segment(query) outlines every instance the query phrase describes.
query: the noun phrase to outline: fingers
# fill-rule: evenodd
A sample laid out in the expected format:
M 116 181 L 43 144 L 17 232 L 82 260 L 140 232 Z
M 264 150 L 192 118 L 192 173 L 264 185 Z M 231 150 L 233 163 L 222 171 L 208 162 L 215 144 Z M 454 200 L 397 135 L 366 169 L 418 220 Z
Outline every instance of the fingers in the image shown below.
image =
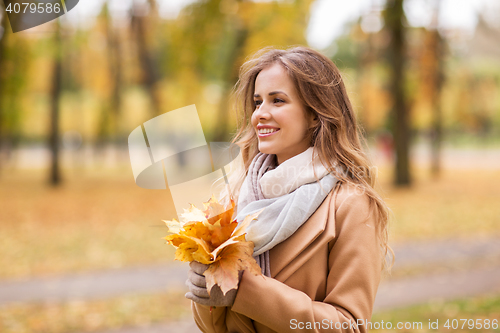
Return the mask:
M 197 273 L 190 269 L 188 272 L 188 279 L 195 285 L 199 287 L 206 288 L 206 280 L 204 276 L 202 275 L 197 274 Z
M 189 292 L 185 294 L 185 297 L 197 303 L 208 306 L 231 306 L 234 302 L 237 293 L 237 289 L 233 289 L 229 291 L 224 295 L 218 285 L 214 285 L 209 295 L 206 285 L 206 279 L 203 273 L 207 270 L 209 266 L 196 261 L 193 261 L 189 264 L 191 269 L 188 272 L 188 279 L 186 280 L 186 284 L 189 288 Z M 240 280 L 243 273 L 242 270 L 239 274 Z
M 206 265 L 196 261 L 192 261 L 189 265 L 192 270 L 198 274 L 201 275 L 208 269 L 209 265 Z
M 189 292 L 185 294 L 185 297 L 197 303 L 207 306 L 212 306 L 209 298 L 202 298 L 198 297 L 190 292 Z
M 186 282 L 190 290 L 189 292 L 185 294 L 185 297 L 197 303 L 208 306 L 215 306 L 219 307 L 224 306 L 232 306 L 234 302 L 237 293 L 237 289 L 233 289 L 229 291 L 223 296 L 222 291 L 217 285 L 212 288 L 210 296 L 208 294 L 206 288 L 201 288 L 194 285 L 188 279 Z
M 223 306 L 232 306 L 234 303 L 238 290 L 236 289 L 232 289 L 228 291 L 224 297 Z
M 198 297 L 203 298 L 208 298 L 210 297 L 206 288 L 197 286 L 194 284 L 188 279 L 187 281 L 186 279 L 186 284 L 188 287 L 191 293 Z

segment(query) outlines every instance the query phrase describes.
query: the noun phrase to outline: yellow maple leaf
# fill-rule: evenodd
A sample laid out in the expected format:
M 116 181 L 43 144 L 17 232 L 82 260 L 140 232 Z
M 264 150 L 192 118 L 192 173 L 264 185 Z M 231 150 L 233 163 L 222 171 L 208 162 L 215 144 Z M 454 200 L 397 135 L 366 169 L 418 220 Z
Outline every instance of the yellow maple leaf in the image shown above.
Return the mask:
M 237 222 L 233 222 L 229 224 L 223 225 L 220 224 L 220 221 L 218 221 L 213 225 L 216 226 L 212 229 L 211 238 L 211 243 L 214 247 L 214 249 L 222 245 L 227 239 L 231 238 L 232 234 L 234 230 L 237 226 L 238 224 Z
M 172 234 L 164 237 L 168 243 L 176 247 L 175 258 L 177 260 L 189 262 L 194 260 L 211 266 L 205 275 L 207 279 L 207 289 L 210 290 L 214 284 L 218 284 L 225 295 L 228 290 L 237 288 L 238 282 L 238 272 L 246 268 L 256 275 L 262 272 L 252 256 L 253 250 L 253 243 L 245 241 L 245 230 L 249 223 L 257 217 L 260 212 L 247 216 L 240 224 L 235 220 L 231 220 L 234 213 L 235 204 L 233 200 L 225 207 L 219 203 L 213 195 L 204 205 L 205 210 L 201 211 L 193 205 L 180 216 L 180 220 L 164 221 Z
M 206 217 L 205 213 L 192 204 L 190 204 L 190 208 L 186 210 L 187 209 L 184 209 L 184 213 L 180 214 L 179 218 L 185 224 L 192 221 L 201 221 L 206 220 L 207 217 Z
M 226 207 L 220 204 L 213 195 L 208 202 L 204 203 L 205 208 L 204 212 L 210 224 L 213 224 L 220 220 L 221 227 L 231 223 L 231 218 L 234 213 L 234 209 L 235 205 L 234 201 L 231 198 L 229 205 Z
M 165 223 L 168 228 L 168 232 L 175 233 L 179 233 L 183 226 L 183 223 L 180 222 L 175 219 L 171 220 L 173 221 L 166 221 L 164 220 Z

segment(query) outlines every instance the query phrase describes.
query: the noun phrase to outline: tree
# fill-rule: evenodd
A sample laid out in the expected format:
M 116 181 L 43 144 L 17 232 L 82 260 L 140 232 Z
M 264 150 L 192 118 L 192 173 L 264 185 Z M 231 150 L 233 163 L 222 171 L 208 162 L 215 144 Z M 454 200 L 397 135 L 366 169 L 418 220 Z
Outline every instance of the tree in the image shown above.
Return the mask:
M 427 35 L 428 48 L 431 60 L 431 78 L 429 83 L 431 86 L 431 103 L 433 111 L 432 115 L 431 136 L 431 175 L 434 177 L 438 177 L 441 171 L 441 147 L 443 132 L 441 100 L 441 93 L 444 79 L 443 66 L 444 42 L 437 28 L 438 24 L 439 10 L 440 0 L 436 0 L 434 13 L 433 14 L 433 23 L 430 30 Z
M 19 38 L 13 38 L 8 22 L 10 21 L 11 25 L 15 25 L 15 20 L 19 19 L 19 15 L 11 17 L 8 20 L 4 6 L 0 2 L 0 31 L 0 131 L 0 149 L 4 150 L 4 154 L 8 159 L 12 150 L 19 142 L 21 136 L 22 100 L 21 96 L 26 83 L 28 79 L 29 51 L 29 46 L 27 41 Z
M 119 34 L 113 27 L 111 23 L 111 19 L 109 16 L 109 12 L 106 12 L 106 34 L 108 46 L 107 48 L 109 68 L 113 86 L 111 100 L 111 110 L 113 118 L 111 133 L 116 136 L 118 133 L 118 120 L 121 112 L 122 102 L 122 98 L 121 94 L 123 77 L 122 73 L 121 46 Z M 105 5 L 107 11 L 107 2 Z
M 110 93 L 106 95 L 106 103 L 102 103 L 98 128 L 97 148 L 102 148 L 104 144 L 107 140 L 115 141 L 118 137 L 119 127 L 119 121 L 122 105 L 122 93 L 123 82 L 121 44 L 119 31 L 113 27 L 111 16 L 109 12 L 108 3 L 105 2 L 99 20 L 103 24 L 103 28 L 106 40 L 107 71 L 104 71 L 109 78 L 111 89 Z
M 180 61 L 182 67 L 187 68 L 202 82 L 216 82 L 221 88 L 221 95 L 225 97 L 220 100 L 215 113 L 215 120 L 213 129 L 208 135 L 209 141 L 226 141 L 230 139 L 234 124 L 228 101 L 231 89 L 238 80 L 239 68 L 247 56 L 265 46 L 288 47 L 292 45 L 306 43 L 303 32 L 307 26 L 308 16 L 311 0 L 300 0 L 281 2 L 256 2 L 241 0 L 207 0 L 193 3 L 185 8 L 179 19 L 185 28 L 180 32 L 182 44 L 176 49 L 184 55 Z
M 7 28 L 7 19 L 5 10 L 4 6 L 0 3 L 0 164 L 1 162 L 1 156 L 3 145 L 3 135 L 4 137 L 3 128 L 3 112 L 2 108 L 3 86 L 5 79 L 4 75 L 1 75 L 5 72 L 3 68 L 5 61 L 5 39 Z
M 60 160 L 60 131 L 59 124 L 60 110 L 59 101 L 60 103 L 62 68 L 62 47 L 60 25 L 59 19 L 56 19 L 56 29 L 54 37 L 54 57 L 53 72 L 50 96 L 50 125 L 49 146 L 51 153 L 51 161 L 49 182 L 52 186 L 56 186 L 61 183 Z
M 240 22 L 237 17 L 227 17 L 229 28 L 234 29 L 234 41 L 227 58 L 225 68 L 223 68 L 224 90 L 222 96 L 228 96 L 232 86 L 235 84 L 238 79 L 238 69 L 241 64 L 237 61 L 242 55 L 249 33 L 248 29 L 244 23 Z M 229 116 L 228 104 L 225 99 L 221 99 L 217 119 L 218 126 L 215 128 L 214 141 L 228 141 L 229 137 Z
M 161 78 L 159 74 L 157 61 L 151 45 L 151 39 L 146 31 L 156 27 L 157 12 L 156 3 L 154 0 L 148 0 L 147 2 L 149 10 L 145 4 L 133 3 L 131 22 L 131 27 L 137 48 L 140 65 L 143 72 L 143 82 L 151 99 L 154 116 L 160 114 L 161 106 L 158 89 L 158 84 Z
M 405 18 L 403 7 L 403 0 L 388 0 L 384 14 L 387 29 L 391 37 L 391 41 L 389 47 L 389 57 L 391 73 L 391 79 L 390 88 L 393 99 L 392 122 L 392 128 L 395 150 L 395 173 L 394 184 L 397 186 L 409 186 L 411 183 L 409 154 L 410 138 L 410 126 L 409 111 L 406 100 L 404 88 L 405 86 L 404 73 L 406 58 L 405 54 L 406 50 L 405 33 L 405 29 L 403 25 Z

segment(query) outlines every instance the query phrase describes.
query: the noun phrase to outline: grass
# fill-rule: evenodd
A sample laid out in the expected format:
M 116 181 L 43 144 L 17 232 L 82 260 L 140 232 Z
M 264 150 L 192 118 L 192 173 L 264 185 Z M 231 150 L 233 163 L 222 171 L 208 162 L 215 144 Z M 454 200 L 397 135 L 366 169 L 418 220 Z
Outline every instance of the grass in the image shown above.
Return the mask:
M 500 332 L 500 329 L 491 329 L 479 328 L 478 323 L 484 324 L 485 320 L 489 320 L 490 326 L 494 319 L 500 328 L 500 294 L 487 296 L 479 297 L 447 302 L 437 300 L 424 305 L 414 306 L 390 311 L 386 311 L 374 314 L 371 320 L 372 324 L 376 322 L 381 323 L 382 319 L 385 323 L 391 322 L 394 329 L 372 329 L 371 332 L 417 332 L 421 333 L 428 332 Z M 413 328 L 403 329 L 399 330 L 395 328 L 398 322 L 405 323 L 412 323 Z M 438 329 L 429 329 L 429 321 L 434 324 L 437 320 Z M 416 327 L 413 323 L 422 323 L 421 329 Z M 466 322 L 460 319 L 471 319 L 475 322 L 470 321 Z M 445 328 L 447 322 L 451 328 Z M 455 326 L 458 329 L 453 329 L 453 323 Z M 456 319 L 455 323 L 452 322 Z
M 43 303 L 11 305 L 0 309 L 0 331 L 5 333 L 44 332 L 58 333 L 71 332 L 91 332 L 129 326 L 142 326 L 175 320 L 181 320 L 191 316 L 190 303 L 181 293 L 174 292 L 143 295 L 131 295 L 96 301 L 74 301 L 62 303 Z M 393 329 L 372 329 L 371 332 L 420 332 L 500 332 L 500 329 L 479 329 L 475 327 L 469 328 L 470 321 L 465 323 L 460 319 L 472 319 L 475 323 L 495 320 L 500 321 L 500 295 L 496 295 L 479 297 L 447 302 L 436 300 L 423 305 L 413 306 L 394 310 L 375 313 L 371 320 L 372 325 L 383 322 L 393 324 Z M 413 329 L 395 329 L 398 322 L 412 324 Z M 457 330 L 449 329 L 444 326 L 449 319 L 450 326 L 455 318 L 459 326 Z M 438 330 L 429 329 L 429 321 L 433 323 L 438 322 Z M 417 323 L 423 323 L 420 328 Z
M 172 262 L 174 249 L 161 238 L 167 234 L 162 219 L 172 219 L 174 210 L 167 191 L 142 189 L 135 185 L 131 174 L 80 174 L 69 179 L 59 188 L 50 188 L 45 184 L 44 174 L 37 172 L 18 172 L 2 175 L 0 181 L 0 217 L 2 232 L 2 242 L 0 242 L 0 278 L 21 278 L 33 276 L 43 276 L 102 269 L 149 263 Z
M 83 172 L 70 176 L 60 188 L 51 188 L 46 185 L 44 172 L 20 171 L 3 175 L 0 179 L 0 218 L 3 236 L 0 245 L 0 279 L 52 275 L 152 263 L 171 262 L 173 257 L 173 248 L 163 243 L 166 230 L 161 220 L 173 218 L 175 212 L 168 191 L 143 189 L 136 186 L 129 169 L 122 172 Z M 500 234 L 500 186 L 500 172 L 493 170 L 446 170 L 438 181 L 430 179 L 422 169 L 416 169 L 414 186 L 410 188 L 393 188 L 390 184 L 390 169 L 379 168 L 379 172 L 382 194 L 394 214 L 391 224 L 391 242 L 403 242 L 407 240 L 436 239 L 451 237 L 482 237 Z
M 73 301 L 62 303 L 39 303 L 11 305 L 0 309 L 0 333 L 21 333 L 44 332 L 56 333 L 73 332 L 91 332 L 129 326 L 143 326 L 163 322 L 183 319 L 191 316 L 190 301 L 184 297 L 184 293 L 158 293 L 160 294 L 132 295 L 103 300 L 85 301 Z
M 395 188 L 390 185 L 390 173 L 388 169 L 381 168 L 379 172 L 382 191 L 380 192 L 393 213 L 393 217 L 390 226 L 390 242 L 403 242 L 409 240 L 422 240 L 452 238 L 477 238 L 500 235 L 500 206 L 498 202 L 500 198 L 500 172 L 492 169 L 471 170 L 469 169 L 445 170 L 439 179 L 432 179 L 424 169 L 414 169 L 414 185 L 410 188 Z
M 500 255 L 496 254 L 486 255 L 480 258 L 477 257 L 460 259 L 455 259 L 444 262 L 428 263 L 422 263 L 411 265 L 412 266 L 397 267 L 397 269 L 392 269 L 390 275 L 384 278 L 396 279 L 416 276 L 452 273 L 459 274 L 457 273 L 469 272 L 474 270 L 485 269 L 497 266 L 500 261 Z M 396 258 L 399 256 L 396 252 Z
M 164 244 L 166 229 L 160 220 L 173 218 L 174 210 L 168 191 L 140 189 L 134 182 L 129 170 L 119 171 L 81 172 L 77 174 L 67 174 L 67 181 L 59 188 L 49 188 L 45 182 L 45 172 L 19 171 L 0 174 L 0 219 L 3 237 L 0 243 L 0 279 L 45 276 L 151 263 L 173 262 L 173 247 Z M 497 202 L 500 197 L 500 173 L 493 170 L 446 170 L 439 180 L 432 180 L 423 169 L 414 169 L 415 182 L 412 188 L 393 188 L 390 184 L 390 169 L 379 168 L 381 192 L 395 216 L 391 224 L 391 242 L 452 237 L 475 238 L 500 234 L 500 207 Z M 63 303 L 35 303 L 11 305 L 0 308 L 0 332 L 87 332 L 126 326 L 134 326 L 179 319 L 190 313 L 188 301 L 180 293 L 135 295 L 95 301 L 75 301 Z M 421 321 L 425 324 L 430 319 L 438 319 L 442 326 L 447 318 L 496 318 L 500 319 L 500 296 L 490 298 L 469 299 L 455 302 L 436 302 L 426 305 L 376 314 L 371 321 Z

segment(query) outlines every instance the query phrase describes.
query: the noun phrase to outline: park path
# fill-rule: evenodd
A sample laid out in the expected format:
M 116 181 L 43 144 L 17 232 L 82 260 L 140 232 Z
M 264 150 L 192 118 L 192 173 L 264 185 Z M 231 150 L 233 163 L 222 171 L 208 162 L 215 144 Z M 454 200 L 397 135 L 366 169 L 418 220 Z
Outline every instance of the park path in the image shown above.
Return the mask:
M 34 278 L 26 280 L 0 281 L 0 306 L 20 302 L 55 302 L 62 301 L 100 299 L 132 293 L 152 293 L 183 288 L 187 275 L 188 265 L 177 262 L 173 263 L 115 269 L 98 272 L 65 275 L 58 277 L 50 277 Z
M 500 292 L 500 237 L 472 240 L 461 240 L 453 239 L 440 241 L 418 242 L 407 243 L 395 246 L 396 260 L 393 270 L 395 278 L 386 279 L 381 283 L 375 304 L 375 312 L 388 309 L 426 302 L 433 299 L 446 300 L 495 292 Z M 0 306 L 14 303 L 25 302 L 65 301 L 77 299 L 82 300 L 104 298 L 132 293 L 158 292 L 185 288 L 184 284 L 188 264 L 174 263 L 119 269 L 81 274 L 75 274 L 49 278 L 37 278 L 26 280 L 0 281 Z M 191 318 L 185 318 L 184 321 L 140 327 L 134 327 L 108 331 L 101 333 L 116 333 L 171 332 L 180 333 L 197 331 Z M 397 277 L 399 273 L 416 268 L 431 267 L 424 275 L 412 275 Z M 472 263 L 482 263 L 481 267 L 472 269 L 457 269 L 456 264 L 468 266 Z
M 457 273 L 453 272 L 427 276 L 423 276 L 384 281 L 381 285 L 378 291 L 374 312 L 378 312 L 384 310 L 427 302 L 430 300 L 447 300 L 486 294 L 494 292 L 500 293 L 500 267 L 469 271 Z M 168 323 L 156 324 L 149 326 L 123 328 L 104 331 L 98 333 L 188 333 L 199 332 L 198 328 L 191 317 L 187 317 L 180 321 Z

